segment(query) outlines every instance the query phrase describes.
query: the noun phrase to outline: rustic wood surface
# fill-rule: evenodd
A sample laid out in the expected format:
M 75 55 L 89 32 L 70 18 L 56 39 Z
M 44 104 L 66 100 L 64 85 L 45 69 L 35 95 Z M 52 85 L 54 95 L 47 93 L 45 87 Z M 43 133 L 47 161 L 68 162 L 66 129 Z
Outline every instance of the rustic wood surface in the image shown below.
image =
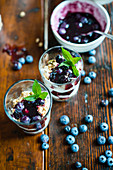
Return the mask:
M 19 128 L 10 121 L 4 113 L 3 100 L 7 88 L 14 83 L 19 80 L 27 78 L 37 79 L 41 80 L 38 68 L 38 61 L 45 48 L 51 47 L 58 44 L 53 35 L 50 26 L 49 21 L 51 13 L 55 6 L 61 2 L 61 0 L 44 0 L 20 0 L 0 0 L 0 12 L 2 16 L 4 26 L 0 34 L 0 105 L 0 170 L 48 170 L 63 170 L 74 169 L 73 164 L 77 161 L 79 161 L 90 170 L 106 170 L 111 169 L 98 163 L 98 157 L 107 149 L 111 149 L 113 152 L 113 147 L 108 145 L 100 146 L 96 145 L 96 139 L 100 134 L 108 138 L 108 136 L 113 135 L 113 119 L 112 115 L 113 111 L 113 107 L 110 105 L 104 108 L 100 107 L 99 103 L 102 98 L 105 97 L 111 102 L 111 98 L 108 98 L 107 92 L 113 85 L 113 42 L 107 38 L 97 49 L 96 60 L 96 64 L 90 66 L 87 62 L 88 57 L 86 54 L 82 54 L 84 62 L 84 68 L 87 74 L 90 70 L 94 70 L 97 74 L 97 78 L 89 85 L 85 85 L 82 79 L 78 94 L 67 102 L 53 102 L 53 106 L 52 111 L 50 125 L 46 128 L 45 133 L 49 135 L 50 139 L 49 143 L 51 147 L 46 151 L 41 151 L 41 144 L 39 140 L 41 133 L 33 136 L 24 134 Z M 94 117 L 93 123 L 88 125 L 88 130 L 86 133 L 78 135 L 76 138 L 76 142 L 80 147 L 79 153 L 72 153 L 69 146 L 65 142 L 66 135 L 63 130 L 65 128 L 59 123 L 59 119 L 62 114 L 66 114 L 70 117 L 71 125 L 77 124 L 77 127 L 84 122 L 84 116 L 91 113 Z M 21 45 L 22 43 L 34 57 L 34 61 L 32 64 L 24 65 L 22 69 L 18 71 L 13 71 L 11 67 L 10 57 L 5 53 L 1 53 L 5 43 Z M 111 25 L 109 33 L 113 34 L 113 3 L 104 6 L 107 10 L 110 16 L 111 21 Z M 107 122 L 109 125 L 109 131 L 102 133 L 100 132 L 98 126 L 102 122 Z M 22 18 L 18 17 L 21 11 L 26 11 L 26 16 Z M 36 38 L 39 38 L 39 43 L 35 42 Z M 44 45 L 40 47 L 40 42 Z

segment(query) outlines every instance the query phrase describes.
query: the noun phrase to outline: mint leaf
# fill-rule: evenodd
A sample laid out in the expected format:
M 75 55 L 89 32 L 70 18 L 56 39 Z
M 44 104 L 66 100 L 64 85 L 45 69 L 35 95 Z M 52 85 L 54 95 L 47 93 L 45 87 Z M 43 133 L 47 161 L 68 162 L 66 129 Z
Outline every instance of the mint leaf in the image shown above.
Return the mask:
M 79 76 L 79 72 L 76 67 L 76 66 L 73 65 L 72 68 L 74 75 L 76 75 L 78 77 Z
M 34 84 L 33 82 L 32 90 L 35 95 L 37 95 L 37 96 L 41 94 L 41 88 L 39 84 L 35 78 Z
M 44 99 L 47 97 L 48 93 L 46 92 L 42 92 L 39 96 L 39 98 Z
M 69 52 L 63 48 L 62 49 L 62 54 L 64 58 L 68 61 L 72 61 L 72 57 L 70 53 L 71 52 Z
M 64 66 L 65 66 L 69 67 L 71 63 L 69 62 L 71 61 L 66 61 L 62 62 L 59 66 L 59 67 Z
M 31 95 L 24 98 L 24 99 L 29 101 L 33 101 L 36 100 L 36 96 L 35 95 Z
M 73 61 L 74 66 L 80 59 L 81 61 L 81 57 L 76 57 L 72 59 Z

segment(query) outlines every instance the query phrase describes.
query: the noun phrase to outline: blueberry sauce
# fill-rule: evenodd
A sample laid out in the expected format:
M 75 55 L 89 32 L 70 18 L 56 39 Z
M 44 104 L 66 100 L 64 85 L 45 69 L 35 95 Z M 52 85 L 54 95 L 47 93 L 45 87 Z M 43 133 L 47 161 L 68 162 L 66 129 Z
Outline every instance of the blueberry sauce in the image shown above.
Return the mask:
M 82 44 L 90 42 L 100 37 L 100 35 L 96 33 L 92 33 L 86 36 L 80 35 L 82 34 L 90 32 L 94 30 L 100 30 L 101 32 L 101 27 L 99 23 L 93 16 L 94 15 L 88 14 L 90 13 L 74 12 L 75 13 L 68 12 L 64 19 L 60 19 L 60 23 L 58 29 L 58 34 L 64 39 L 70 42 L 76 43 L 78 44 Z

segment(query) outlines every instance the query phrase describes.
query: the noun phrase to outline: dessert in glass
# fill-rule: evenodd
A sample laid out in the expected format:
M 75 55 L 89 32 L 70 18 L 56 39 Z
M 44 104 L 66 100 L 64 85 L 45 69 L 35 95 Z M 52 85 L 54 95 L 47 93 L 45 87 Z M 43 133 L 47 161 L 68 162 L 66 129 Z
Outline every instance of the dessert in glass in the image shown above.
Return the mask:
M 81 74 L 83 69 L 83 61 L 80 55 L 76 52 L 61 46 L 54 46 L 43 53 L 39 61 L 39 70 L 43 80 L 44 84 L 47 86 L 51 93 L 54 100 L 61 101 L 65 101 L 69 99 L 76 94 L 77 94 L 79 87 L 81 78 Z
M 52 97 L 50 92 L 46 86 L 44 84 L 37 80 L 27 79 L 23 79 L 25 80 L 21 80 L 13 84 L 7 91 L 4 98 L 4 109 L 9 119 L 22 129 L 25 133 L 32 134 L 36 134 L 42 132 L 48 125 L 50 120 L 50 116 L 52 105 Z

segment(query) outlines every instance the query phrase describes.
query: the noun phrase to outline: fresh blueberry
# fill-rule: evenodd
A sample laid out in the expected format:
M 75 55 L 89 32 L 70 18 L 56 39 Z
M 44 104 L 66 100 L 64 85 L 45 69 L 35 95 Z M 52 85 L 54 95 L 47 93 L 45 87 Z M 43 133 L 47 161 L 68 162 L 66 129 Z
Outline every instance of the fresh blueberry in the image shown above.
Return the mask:
M 61 64 L 64 60 L 63 56 L 59 55 L 57 55 L 56 58 L 56 62 L 60 64 L 60 62 Z
M 108 158 L 107 161 L 107 165 L 111 167 L 112 165 L 113 167 L 113 158 Z
M 84 70 L 83 70 L 81 74 L 81 76 L 85 76 L 85 74 L 86 74 Z
M 22 117 L 21 116 L 20 121 L 24 123 L 29 124 L 31 119 L 27 116 L 26 115 Z
M 38 116 L 34 116 L 32 117 L 32 121 L 35 122 L 39 120 L 41 120 L 41 116 L 39 114 Z
M 75 164 L 76 169 L 77 168 L 81 168 L 82 166 L 82 164 L 81 163 L 77 161 Z
M 103 106 L 103 107 L 108 105 L 109 103 L 110 102 L 106 99 L 103 99 L 100 101 L 100 105 Z
M 88 52 L 88 54 L 92 56 L 96 55 L 96 50 L 94 49 Z
M 91 79 L 95 79 L 96 77 L 96 73 L 92 71 L 90 73 L 89 71 L 89 76 Z
M 49 136 L 45 134 L 42 134 L 40 137 L 41 142 L 43 143 L 47 143 L 49 140 Z
M 65 129 L 65 132 L 69 133 L 71 131 L 71 127 L 69 126 L 65 126 L 64 131 Z
M 82 170 L 89 170 L 87 168 L 83 167 Z
M 22 64 L 19 62 L 15 61 L 13 64 L 13 69 L 16 70 L 20 70 L 22 68 Z
M 94 56 L 90 56 L 88 59 L 88 61 L 90 64 L 94 64 L 96 62 L 96 58 Z
M 82 133 L 87 131 L 87 126 L 84 124 L 79 126 L 79 131 Z
M 109 144 L 113 144 L 113 136 L 109 136 L 108 138 L 108 142 Z
M 79 146 L 77 144 L 73 144 L 72 146 L 71 144 L 71 150 L 74 152 L 78 152 L 79 150 Z
M 73 127 L 71 130 L 71 134 L 74 136 L 77 136 L 79 132 L 78 133 L 78 128 L 77 127 Z
M 84 83 L 86 84 L 90 84 L 91 82 L 91 78 L 87 76 L 84 78 Z
M 42 145 L 42 149 L 45 150 L 47 150 L 49 148 L 49 144 L 47 143 L 43 143 Z
M 108 124 L 104 122 L 100 124 L 100 130 L 103 131 L 103 132 L 108 130 Z
M 28 63 L 32 63 L 33 61 L 33 57 L 31 55 L 27 55 L 26 58 L 26 62 Z
M 85 122 L 90 123 L 94 122 L 93 121 L 93 116 L 91 115 L 87 115 L 85 118 Z
M 106 157 L 103 155 L 102 154 L 99 158 L 99 162 L 101 163 L 105 163 L 106 161 Z
M 75 141 L 75 137 L 71 135 L 68 135 L 66 138 L 66 142 L 69 144 L 73 144 Z
M 25 58 L 22 57 L 17 60 L 22 64 L 25 64 Z
M 66 115 L 62 115 L 60 118 L 60 123 L 64 125 L 67 125 L 70 121 L 69 117 Z
M 112 153 L 111 150 L 106 150 L 105 152 L 105 156 L 108 158 L 112 157 Z
M 104 145 L 106 142 L 106 138 L 103 136 L 99 136 L 97 139 L 97 143 L 100 145 Z
M 42 128 L 41 123 L 39 122 L 37 123 L 36 124 L 36 129 L 39 130 Z
M 108 95 L 111 97 L 113 97 L 113 88 L 112 88 L 108 91 Z

